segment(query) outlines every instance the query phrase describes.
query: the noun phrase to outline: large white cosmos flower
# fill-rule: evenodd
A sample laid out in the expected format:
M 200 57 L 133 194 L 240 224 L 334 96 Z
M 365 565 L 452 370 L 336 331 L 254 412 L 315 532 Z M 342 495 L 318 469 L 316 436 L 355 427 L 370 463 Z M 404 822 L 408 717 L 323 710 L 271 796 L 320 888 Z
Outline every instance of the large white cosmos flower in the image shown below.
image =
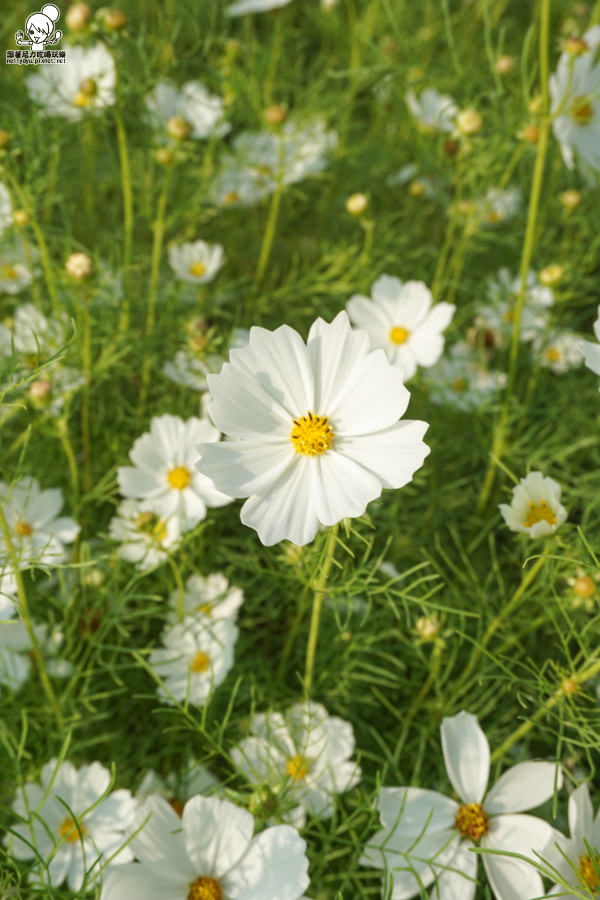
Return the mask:
M 103 860 L 112 857 L 126 841 L 125 833 L 130 827 L 138 804 L 129 791 L 122 789 L 109 793 L 111 773 L 98 762 L 76 769 L 68 760 L 59 766 L 54 758 L 43 767 L 39 783 L 27 783 L 17 796 L 13 808 L 24 822 L 13 825 L 14 835 L 6 838 L 12 854 L 18 859 L 30 859 L 34 857 L 48 860 L 47 866 L 36 866 L 36 877 L 55 886 L 62 884 L 65 879 L 72 890 L 80 891 L 87 870 L 91 882 L 97 877 Z M 127 862 L 134 857 L 129 847 L 124 847 L 114 859 L 114 863 Z
M 371 287 L 372 300 L 361 295 L 353 295 L 346 305 L 351 320 L 356 326 L 365 330 L 369 336 L 372 349 L 383 347 L 390 362 L 402 367 L 405 380 L 412 378 L 416 373 L 418 366 L 429 367 L 435 364 L 441 355 L 444 347 L 443 330 L 448 327 L 456 307 L 446 302 L 439 303 L 432 307 L 432 293 L 423 282 L 409 281 L 404 283 L 398 278 L 383 274 Z
M 571 837 L 568 839 L 561 834 L 555 833 L 556 846 L 546 855 L 564 879 L 578 894 L 567 893 L 564 888 L 557 884 L 550 890 L 550 896 L 558 895 L 565 900 L 577 900 L 587 888 L 593 897 L 597 897 L 600 886 L 600 809 L 594 818 L 592 805 L 587 784 L 582 784 L 570 794 L 568 804 L 568 818 Z
M 220 436 L 218 431 L 207 419 L 191 418 L 185 421 L 176 416 L 167 414 L 152 419 L 150 431 L 137 438 L 129 455 L 134 467 L 119 467 L 117 474 L 121 492 L 124 496 L 142 501 L 141 509 L 156 513 L 163 521 L 174 514 L 179 518 L 182 532 L 189 530 L 205 518 L 207 507 L 218 507 L 227 504 L 231 498 L 216 490 L 211 480 L 194 468 L 199 456 L 197 446 L 202 441 L 218 441 Z
M 369 351 L 369 336 L 363 331 L 352 331 L 346 312 L 340 312 L 331 324 L 318 319 L 312 324 L 306 345 L 298 333 L 285 324 L 273 332 L 253 326 L 247 347 L 230 350 L 230 363 L 225 363 L 220 373 L 208 377 L 211 419 L 231 440 L 217 444 L 200 444 L 200 470 L 213 480 L 217 488 L 237 498 L 248 498 L 241 511 L 241 522 L 257 530 L 262 544 L 271 545 L 286 538 L 301 546 L 313 540 L 320 525 L 332 526 L 343 518 L 362 515 L 368 503 L 380 495 L 382 488 L 400 488 L 409 482 L 430 451 L 422 439 L 428 425 L 421 421 L 397 421 L 406 410 L 410 394 L 403 384 L 402 369 L 389 364 L 382 350 Z
M 74 121 L 82 119 L 86 114 L 96 112 L 114 104 L 117 77 L 115 64 L 112 56 L 103 44 L 99 43 L 92 47 L 74 46 L 69 47 L 65 64 L 56 66 L 42 66 L 27 79 L 27 88 L 31 98 L 40 104 L 42 114 L 46 116 L 58 116 Z
M 552 796 L 555 785 L 561 786 L 561 777 L 554 764 L 549 762 L 523 762 L 506 771 L 486 794 L 490 765 L 489 744 L 475 717 L 463 711 L 454 717 L 444 718 L 441 728 L 442 746 L 447 774 L 459 798 L 458 802 L 434 791 L 410 787 L 382 788 L 378 799 L 382 828 L 370 842 L 361 859 L 361 864 L 384 869 L 387 884 L 383 895 L 399 900 L 414 896 L 437 880 L 430 900 L 472 900 L 475 893 L 478 855 L 470 850 L 473 846 L 533 857 L 534 852 L 543 853 L 552 838 L 553 830 L 549 824 L 534 816 L 520 814 L 525 810 L 537 807 Z M 535 868 L 523 860 L 492 853 L 482 855 L 485 872 L 497 900 L 530 900 L 543 894 L 542 880 Z
M 185 804 L 181 819 L 165 799 L 159 796 L 150 797 L 139 810 L 134 825 L 141 829 L 129 844 L 139 862 L 108 869 L 104 881 L 101 900 L 225 900 L 299 900 L 309 881 L 307 874 L 308 860 L 305 854 L 305 843 L 294 829 L 285 825 L 270 827 L 253 838 L 254 820 L 250 813 L 225 800 L 197 795 Z
M 559 113 L 553 120 L 553 131 L 559 143 L 564 162 L 569 169 L 574 167 L 576 154 L 580 163 L 596 171 L 600 171 L 600 64 L 596 57 L 596 51 L 600 44 L 600 26 L 596 25 L 589 29 L 582 37 L 588 49 L 575 58 L 566 51 L 561 55 L 556 72 L 550 77 L 551 113 Z

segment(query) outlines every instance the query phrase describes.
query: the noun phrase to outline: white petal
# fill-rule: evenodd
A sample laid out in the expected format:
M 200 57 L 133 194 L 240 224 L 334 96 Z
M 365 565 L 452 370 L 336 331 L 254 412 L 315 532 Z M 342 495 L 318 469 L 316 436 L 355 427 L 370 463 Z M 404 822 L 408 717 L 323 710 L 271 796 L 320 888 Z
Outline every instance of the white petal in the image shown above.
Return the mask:
M 332 526 L 346 517 L 357 517 L 364 513 L 369 502 L 381 495 L 382 481 L 375 475 L 345 456 L 332 450 L 309 461 L 314 471 L 314 511 L 320 523 L 326 526 Z
M 334 406 L 347 387 L 349 377 L 354 380 L 354 371 L 357 363 L 369 353 L 369 339 L 365 332 L 352 330 L 346 311 L 341 311 L 330 324 L 319 318 L 312 325 L 308 336 L 307 349 L 314 376 L 314 407 L 312 411 L 321 415 L 333 416 L 335 411 Z M 340 418 L 339 428 L 346 419 Z
M 182 900 L 187 890 L 189 882 L 185 875 L 177 871 L 170 863 L 166 865 L 162 862 L 157 864 L 139 863 L 109 866 L 103 877 L 101 900 Z
M 521 861 L 493 854 L 483 854 L 484 866 L 488 880 L 497 900 L 531 900 L 543 897 L 544 891 L 541 877 L 534 867 Z
M 429 426 L 424 421 L 404 420 L 376 434 L 362 435 L 340 440 L 338 446 L 339 452 L 375 474 L 380 480 L 384 487 L 398 489 L 412 480 L 414 474 L 422 465 L 431 449 L 421 440 Z
M 532 851 L 543 853 L 548 844 L 552 841 L 554 834 L 554 829 L 545 821 L 534 816 L 521 814 L 503 814 L 491 818 L 491 829 L 489 833 L 482 841 L 482 846 L 487 846 L 494 849 L 520 853 L 526 855 L 533 855 Z
M 568 816 L 570 832 L 573 838 L 580 838 L 585 837 L 588 841 L 591 839 L 593 824 L 593 812 L 588 785 L 583 783 L 570 794 L 568 804 Z
M 133 831 L 143 826 L 133 839 L 130 845 L 137 858 L 142 862 L 164 861 L 169 867 L 185 870 L 189 866 L 183 838 L 181 821 L 172 808 L 164 798 L 156 795 L 150 797 L 143 803 L 138 812 L 135 820 Z
M 274 390 L 262 385 L 257 378 L 240 373 L 238 366 L 226 362 L 218 375 L 211 375 L 207 378 L 212 400 L 210 408 L 211 417 L 219 429 L 230 436 L 252 441 L 258 439 L 266 442 L 288 425 L 291 429 L 292 416 L 284 403 L 274 397 Z
M 282 540 L 290 540 L 299 545 L 305 545 L 315 537 L 319 525 L 316 513 L 314 496 L 318 486 L 312 458 L 301 456 L 294 463 L 271 488 L 267 495 L 253 496 L 248 499 L 241 510 L 241 521 L 258 532 L 261 541 L 265 546 L 270 546 Z
M 231 900 L 296 900 L 309 884 L 309 878 L 307 874 L 308 860 L 305 854 L 306 844 L 294 829 L 285 825 L 268 828 L 253 839 L 244 857 L 226 877 L 226 891 Z
M 291 441 L 275 444 L 241 441 L 202 444 L 198 446 L 202 457 L 197 464 L 198 469 L 209 477 L 219 490 L 232 497 L 247 497 L 253 494 L 266 494 L 290 465 L 294 462 L 296 455 Z
M 208 798 L 197 795 L 186 803 L 183 813 L 183 824 L 186 848 L 189 858 L 199 873 L 219 878 L 235 865 L 245 852 L 252 837 L 254 821 L 250 813 L 225 800 L 214 797 Z
M 476 883 L 478 855 L 471 848 L 471 844 L 466 842 L 460 844 L 456 854 L 448 865 L 438 877 L 437 883 L 433 888 L 429 900 L 472 900 L 476 887 Z
M 539 806 L 552 796 L 555 788 L 559 789 L 562 785 L 562 776 L 555 763 L 547 762 L 524 762 L 516 765 L 504 772 L 489 792 L 485 800 L 485 809 L 489 814 L 504 813 L 516 813 Z
M 406 410 L 410 397 L 408 390 L 404 386 L 404 374 L 401 369 L 390 364 L 384 351 L 380 349 L 371 352 L 364 358 L 357 361 L 345 359 L 341 366 L 350 361 L 352 365 L 344 375 L 344 381 L 338 383 L 338 389 L 321 413 L 329 416 L 334 433 L 344 437 L 348 436 L 378 432 L 396 423 Z
M 431 833 L 451 828 L 459 805 L 453 800 L 437 792 L 419 788 L 402 788 L 381 788 L 378 804 L 382 824 L 393 829 L 398 836 L 411 837 L 415 838 L 422 833 Z
M 490 757 L 489 744 L 475 716 L 463 711 L 454 716 L 444 718 L 441 728 L 442 747 L 447 773 L 454 788 L 464 803 L 480 803 L 484 795 L 489 775 Z

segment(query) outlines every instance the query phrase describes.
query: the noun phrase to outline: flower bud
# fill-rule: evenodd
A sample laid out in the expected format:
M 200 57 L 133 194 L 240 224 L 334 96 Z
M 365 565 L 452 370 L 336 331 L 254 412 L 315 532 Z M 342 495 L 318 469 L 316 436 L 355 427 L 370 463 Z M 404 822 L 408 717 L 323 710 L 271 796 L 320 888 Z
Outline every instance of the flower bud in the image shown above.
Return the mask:
M 409 190 L 410 195 L 416 197 L 424 195 L 425 188 L 422 182 L 417 179 L 410 183 L 408 190 Z
M 364 193 L 355 193 L 347 198 L 346 203 L 346 209 L 349 214 L 353 216 L 360 216 L 366 211 L 368 204 L 368 199 Z
M 420 638 L 425 641 L 433 641 L 438 636 L 440 629 L 440 624 L 435 616 L 425 616 L 418 618 L 415 624 L 415 631 Z
M 538 115 L 542 112 L 543 106 L 543 98 L 539 95 L 535 95 L 530 101 L 528 105 L 528 111 L 533 115 Z
M 506 74 L 511 71 L 514 65 L 514 58 L 508 55 L 501 55 L 497 60 L 495 65 L 495 69 L 498 74 L 502 75 Z
M 173 138 L 177 140 L 183 140 L 188 139 L 192 131 L 192 128 L 189 122 L 182 116 L 175 116 L 168 121 L 167 126 L 167 133 Z
M 32 382 L 29 388 L 29 394 L 33 400 L 42 401 L 47 399 L 52 394 L 52 385 L 50 381 L 44 380 L 38 380 L 33 382 Z
M 540 132 L 539 127 L 531 123 L 519 132 L 518 137 L 528 143 L 535 144 L 539 140 Z
M 574 209 L 581 203 L 582 199 L 581 193 L 577 190 L 573 189 L 568 189 L 560 194 L 560 203 L 567 209 Z
M 174 158 L 174 153 L 170 148 L 164 147 L 157 147 L 154 152 L 154 157 L 156 161 L 161 165 L 169 165 L 173 162 Z
M 573 585 L 573 591 L 579 598 L 586 599 L 592 597 L 596 591 L 596 586 L 594 581 L 589 575 L 580 575 L 575 581 Z
M 92 273 L 93 265 L 91 258 L 87 254 L 78 252 L 70 255 L 65 265 L 65 269 L 70 276 L 78 281 L 86 279 Z
M 66 14 L 65 19 L 68 28 L 72 31 L 76 32 L 81 31 L 86 28 L 92 16 L 92 11 L 89 5 L 84 2 L 76 2 L 68 10 Z
M 469 135 L 479 132 L 483 126 L 483 119 L 479 112 L 471 108 L 459 112 L 456 120 L 458 129 L 462 134 Z
M 560 282 L 564 276 L 564 268 L 560 264 L 554 263 L 541 270 L 538 274 L 539 281 L 544 285 L 550 287 Z
M 568 695 L 572 695 L 578 690 L 578 686 L 577 681 L 573 678 L 565 678 L 562 682 L 562 690 L 564 694 Z
M 573 57 L 577 57 L 588 51 L 589 48 L 587 43 L 582 38 L 576 37 L 569 37 L 564 41 L 563 48 L 566 53 Z
M 264 118 L 269 124 L 276 125 L 281 124 L 285 119 L 287 115 L 287 106 L 280 104 L 273 104 L 266 109 L 263 114 Z
M 122 10 L 116 9 L 107 9 L 103 16 L 103 24 L 107 29 L 115 32 L 124 29 L 128 22 L 128 18 Z
M 26 227 L 30 222 L 30 216 L 25 210 L 21 209 L 14 210 L 13 217 L 14 223 L 19 227 Z

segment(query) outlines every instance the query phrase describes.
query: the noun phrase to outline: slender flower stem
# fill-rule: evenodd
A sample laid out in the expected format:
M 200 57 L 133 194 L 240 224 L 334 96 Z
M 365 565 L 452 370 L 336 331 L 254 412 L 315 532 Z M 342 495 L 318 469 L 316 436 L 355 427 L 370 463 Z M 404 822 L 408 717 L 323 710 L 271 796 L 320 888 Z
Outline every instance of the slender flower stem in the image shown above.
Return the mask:
M 130 284 L 133 229 L 133 203 L 131 171 L 127 140 L 121 113 L 117 111 L 115 116 L 120 164 L 123 201 L 123 221 L 124 233 L 123 256 L 124 294 L 121 316 L 119 324 L 119 333 L 124 333 L 128 328 L 130 313 Z
M 326 590 L 328 576 L 334 559 L 339 522 L 330 529 L 327 539 L 323 564 L 313 586 L 314 592 L 313 605 L 308 642 L 307 646 L 304 683 L 308 694 L 312 686 L 315 654 L 318 636 L 320 616 L 322 603 Z
M 66 418 L 60 417 L 56 422 L 58 436 L 66 456 L 71 482 L 73 493 L 73 508 L 76 516 L 79 508 L 79 473 L 76 460 L 71 442 L 68 435 L 68 427 Z
M 81 308 L 82 326 L 82 366 L 85 381 L 83 391 L 81 414 L 83 464 L 83 491 L 87 492 L 91 490 L 92 484 L 91 438 L 90 429 L 90 388 L 92 376 L 91 351 L 91 322 L 88 297 L 84 288 L 80 293 L 79 299 Z
M 529 720 L 521 724 L 494 752 L 491 757 L 491 763 L 499 760 L 519 741 L 566 696 L 575 693 L 580 686 L 600 673 L 600 660 L 595 660 L 568 677 L 563 679 L 558 687 L 548 699 Z
M 515 385 L 522 316 L 525 300 L 526 284 L 535 241 L 535 234 L 551 121 L 549 117 L 549 92 L 548 88 L 549 66 L 548 60 L 549 42 L 550 0 L 541 0 L 540 46 L 540 71 L 543 117 L 541 123 L 529 203 L 526 231 L 521 260 L 520 273 L 520 287 L 515 308 L 509 359 L 507 383 L 502 410 L 494 434 L 489 463 L 478 502 L 477 511 L 482 512 L 489 498 L 493 484 L 497 464 L 503 453 L 511 400 Z
M 19 567 L 19 560 L 2 506 L 0 504 L 0 528 L 2 532 L 6 548 L 16 581 L 20 615 L 24 622 L 31 642 L 33 652 L 43 689 L 56 717 L 61 733 L 64 726 L 61 709 L 49 679 L 40 645 L 31 620 L 24 583 Z
M 172 570 L 176 584 L 177 589 L 176 608 L 177 617 L 179 622 L 183 622 L 185 615 L 185 591 L 183 581 L 177 565 L 172 555 L 169 553 L 168 558 L 169 564 Z
M 262 280 L 268 264 L 275 234 L 283 186 L 279 177 L 278 182 L 272 196 L 267 221 L 260 251 L 259 258 L 255 275 L 255 281 L 258 283 Z

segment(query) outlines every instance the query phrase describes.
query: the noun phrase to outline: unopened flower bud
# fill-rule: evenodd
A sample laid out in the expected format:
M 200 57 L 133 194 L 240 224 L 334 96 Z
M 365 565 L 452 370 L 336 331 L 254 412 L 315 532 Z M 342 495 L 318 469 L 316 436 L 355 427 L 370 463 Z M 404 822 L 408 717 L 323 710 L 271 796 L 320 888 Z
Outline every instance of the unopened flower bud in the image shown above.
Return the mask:
M 7 131 L 3 129 L 0 129 L 0 150 L 6 150 L 10 144 L 11 140 L 11 134 Z
M 495 65 L 495 69 L 498 74 L 502 75 L 506 74 L 511 71 L 514 65 L 514 58 L 508 55 L 501 55 L 497 60 Z
M 576 37 L 569 37 L 564 41 L 563 48 L 565 52 L 574 57 L 579 56 L 588 51 L 589 48 L 587 43 L 582 38 Z
M 173 162 L 174 158 L 174 153 L 170 148 L 164 147 L 160 147 L 155 149 L 154 156 L 157 162 L 161 165 L 169 165 Z
M 417 197 L 423 195 L 425 189 L 423 183 L 417 179 L 411 182 L 408 189 L 411 196 Z
M 50 381 L 44 380 L 39 380 L 32 382 L 29 388 L 29 394 L 33 400 L 45 400 L 52 394 L 52 385 Z
M 209 344 L 209 340 L 206 336 L 202 335 L 195 335 L 190 339 L 189 344 L 191 350 L 196 353 L 201 353 L 206 350 Z
M 91 587 L 101 587 L 105 580 L 104 573 L 98 568 L 91 568 L 83 574 L 83 583 Z
M 30 216 L 25 210 L 21 209 L 14 210 L 13 217 L 14 223 L 19 227 L 25 227 L 29 224 L 30 220 Z
M 346 201 L 346 209 L 349 214 L 353 216 L 360 216 L 366 211 L 368 204 L 368 199 L 364 193 L 355 193 L 348 197 Z
M 112 31 L 120 31 L 127 25 L 128 19 L 124 12 L 118 9 L 109 9 L 104 12 L 103 19 L 103 23 L 106 28 Z
M 578 686 L 577 681 L 573 678 L 565 678 L 562 682 L 562 690 L 564 694 L 568 695 L 572 695 L 578 690 Z
M 175 116 L 168 121 L 167 126 L 167 133 L 173 138 L 177 140 L 184 140 L 188 138 L 192 131 L 192 127 L 188 121 L 182 116 Z
M 567 209 L 574 209 L 581 203 L 582 197 L 580 191 L 573 189 L 568 189 L 560 194 L 560 203 Z
M 273 104 L 266 109 L 263 114 L 265 119 L 269 124 L 276 125 L 281 124 L 286 119 L 287 113 L 287 106 L 280 104 Z
M 415 631 L 420 638 L 425 641 L 433 641 L 438 636 L 440 629 L 440 624 L 435 616 L 425 616 L 418 618 L 415 624 Z
M 301 564 L 304 553 L 304 549 L 303 547 L 292 542 L 286 542 L 283 553 L 287 563 L 293 566 L 300 566 Z
M 83 280 L 90 276 L 93 268 L 93 264 L 91 258 L 85 253 L 78 252 L 70 255 L 65 265 L 65 269 L 70 276 L 76 280 Z
M 67 11 L 65 18 L 66 23 L 68 28 L 73 32 L 82 31 L 87 26 L 92 16 L 92 11 L 89 5 L 84 2 L 76 2 Z
M 541 270 L 538 275 L 540 282 L 544 285 L 550 287 L 560 282 L 564 276 L 564 268 L 560 264 L 554 263 Z
M 542 112 L 543 106 L 543 98 L 539 95 L 535 95 L 530 101 L 528 105 L 528 111 L 533 115 L 538 115 Z
M 483 120 L 481 114 L 474 109 L 470 108 L 459 112 L 456 120 L 458 129 L 462 134 L 469 135 L 479 132 L 483 126 Z
M 589 575 L 580 575 L 575 581 L 573 585 L 573 591 L 579 598 L 586 599 L 592 597 L 596 591 L 596 586 L 594 581 Z
M 519 132 L 518 137 L 528 143 L 535 144 L 539 140 L 540 132 L 539 127 L 531 123 Z

